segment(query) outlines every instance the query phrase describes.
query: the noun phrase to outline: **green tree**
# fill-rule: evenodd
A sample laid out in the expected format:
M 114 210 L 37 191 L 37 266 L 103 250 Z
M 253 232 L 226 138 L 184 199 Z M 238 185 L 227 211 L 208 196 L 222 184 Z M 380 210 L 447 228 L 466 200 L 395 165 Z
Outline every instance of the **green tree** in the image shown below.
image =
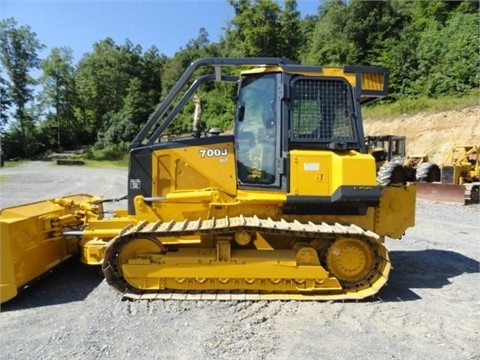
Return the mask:
M 343 30 L 346 28 L 348 20 L 348 11 L 347 4 L 340 0 L 326 0 L 319 9 L 318 19 L 311 37 L 310 46 L 307 53 L 302 56 L 303 62 L 308 64 L 335 65 L 352 64 L 357 51 L 353 40 L 348 38 L 347 33 Z
M 296 0 L 286 0 L 284 3 L 284 9 L 280 12 L 279 21 L 281 31 L 280 35 L 279 52 L 280 56 L 294 60 L 299 60 L 299 56 L 300 50 L 306 42 L 307 39 L 302 32 L 301 25 L 300 13 L 297 9 L 297 4 Z
M 8 18 L 0 21 L 0 62 L 3 66 L 9 78 L 8 89 L 9 97 L 12 103 L 15 107 L 15 116 L 14 135 L 19 136 L 18 146 L 15 150 L 18 156 L 31 156 L 36 152 L 35 143 L 35 120 L 28 111 L 28 103 L 33 101 L 35 80 L 29 75 L 30 71 L 38 68 L 40 63 L 38 52 L 44 48 L 37 38 L 35 33 L 31 31 L 30 26 L 18 26 L 17 22 L 12 18 Z
M 397 39 L 407 19 L 402 14 L 397 12 L 390 2 L 384 1 L 369 1 L 353 0 L 348 2 L 339 0 L 329 0 L 324 2 L 320 8 L 319 17 L 311 39 L 311 46 L 304 59 L 309 63 L 342 65 L 349 64 L 361 64 L 366 65 L 379 64 L 383 51 L 389 44 L 388 39 Z
M 80 61 L 77 68 L 77 74 L 76 79 L 77 91 L 80 101 L 76 116 L 86 125 L 89 135 L 89 141 L 95 140 L 97 132 L 105 130 L 103 123 L 105 114 L 112 112 L 114 113 L 120 111 L 123 105 L 123 99 L 124 91 L 128 85 L 128 75 L 122 71 L 129 61 L 121 56 L 122 54 L 112 39 L 108 38 L 93 45 L 93 53 L 85 55 Z
M 160 102 L 163 86 L 162 72 L 168 57 L 164 55 L 160 55 L 158 48 L 153 46 L 144 53 L 141 63 L 139 78 L 141 81 L 141 90 L 147 97 L 147 103 L 153 107 Z
M 8 111 L 10 108 L 12 104 L 11 97 L 10 99 L 8 88 L 9 90 L 9 85 L 7 81 L 8 80 L 4 78 L 0 68 L 0 132 L 3 127 L 8 121 Z
M 418 59 L 419 69 L 419 75 L 411 85 L 413 93 L 417 94 L 422 93 L 429 96 L 433 96 L 449 94 L 459 94 L 467 92 L 473 88 L 479 86 L 480 52 L 480 34 L 478 30 L 480 25 L 478 13 L 467 13 L 461 11 L 451 11 L 447 16 L 441 11 L 439 16 L 431 20 L 420 34 L 416 55 Z
M 50 53 L 47 59 L 41 62 L 41 67 L 43 74 L 39 79 L 44 88 L 39 96 L 42 105 L 46 112 L 47 121 L 53 121 L 55 125 L 56 140 L 55 144 L 58 150 L 64 147 L 70 148 L 77 144 L 78 136 L 83 131 L 79 128 L 80 124 L 76 120 L 74 114 L 74 106 L 76 102 L 75 84 L 74 82 L 75 70 L 73 64 L 73 51 L 69 48 L 53 48 Z
M 132 78 L 128 87 L 126 95 L 124 99 L 124 105 L 121 111 L 111 116 L 110 117 L 110 125 L 105 132 L 104 141 L 105 145 L 116 144 L 123 142 L 129 142 L 133 139 L 147 119 L 149 115 L 153 110 L 153 106 L 148 100 L 148 94 L 142 91 L 142 84 L 139 78 Z
M 318 15 L 308 15 L 300 21 L 300 30 L 302 38 L 302 42 L 299 47 L 298 52 L 299 62 L 306 64 L 307 62 L 307 55 L 311 46 L 313 36 L 316 24 L 318 20 Z
M 164 56 L 158 55 L 158 49 L 152 47 L 143 54 L 140 46 L 132 44 L 128 39 L 123 45 L 116 45 L 112 39 L 107 38 L 95 44 L 92 53 L 84 55 L 78 65 L 75 79 L 78 97 L 78 103 L 75 109 L 75 117 L 87 126 L 89 143 L 97 141 L 98 146 L 107 146 L 121 140 L 131 140 L 132 133 L 147 121 L 148 115 L 159 101 L 163 82 L 161 75 L 166 60 Z M 133 124 L 126 124 L 127 121 L 133 121 Z
M 228 42 L 232 47 L 230 54 L 231 56 L 252 57 L 256 56 L 260 57 L 265 56 L 269 57 L 274 56 L 282 56 L 281 52 L 284 48 L 282 45 L 280 19 L 280 7 L 278 2 L 270 0 L 253 0 L 253 4 L 250 0 L 229 0 L 229 4 L 234 8 L 235 16 L 229 23 L 226 36 Z
M 345 35 L 354 46 L 355 50 L 350 58 L 350 63 L 369 65 L 378 64 L 380 55 L 385 48 L 387 39 L 397 39 L 407 20 L 407 18 L 396 12 L 389 1 L 372 1 L 352 0 L 347 7 L 347 21 L 344 29 Z
M 437 96 L 443 94 L 461 94 L 479 86 L 479 74 L 480 58 L 479 54 L 480 44 L 478 3 L 472 1 L 454 2 L 446 2 L 438 0 L 409 2 L 395 1 L 391 4 L 396 12 L 405 19 L 398 36 L 387 39 L 381 57 L 381 63 L 390 69 L 390 90 L 392 98 L 424 96 Z
M 122 46 L 117 46 L 112 39 L 108 38 L 94 44 L 92 53 L 84 55 L 78 65 L 75 80 L 79 102 L 76 111 L 76 116 L 86 127 L 89 142 L 95 141 L 98 134 L 102 134 L 111 126 L 107 114 L 114 114 L 121 111 L 130 79 L 134 76 L 140 76 L 141 60 L 141 48 L 132 44 L 128 41 Z

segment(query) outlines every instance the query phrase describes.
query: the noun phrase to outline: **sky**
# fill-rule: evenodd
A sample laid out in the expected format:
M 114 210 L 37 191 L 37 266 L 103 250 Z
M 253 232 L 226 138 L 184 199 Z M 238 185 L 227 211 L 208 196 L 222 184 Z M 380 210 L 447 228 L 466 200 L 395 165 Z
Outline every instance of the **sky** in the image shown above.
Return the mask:
M 38 55 L 43 59 L 47 57 L 53 47 L 68 47 L 72 49 L 75 61 L 79 61 L 83 54 L 92 51 L 93 44 L 108 37 L 112 38 L 117 45 L 123 45 L 128 38 L 135 45 L 140 45 L 144 52 L 154 45 L 159 49 L 159 53 L 171 57 L 192 39 L 197 39 L 201 27 L 206 28 L 210 42 L 217 42 L 224 33 L 227 22 L 234 16 L 233 8 L 225 0 L 98 0 L 0 0 L 0 19 L 14 17 L 18 26 L 28 25 L 39 41 L 47 47 Z M 297 0 L 297 8 L 303 16 L 316 14 L 320 0 Z

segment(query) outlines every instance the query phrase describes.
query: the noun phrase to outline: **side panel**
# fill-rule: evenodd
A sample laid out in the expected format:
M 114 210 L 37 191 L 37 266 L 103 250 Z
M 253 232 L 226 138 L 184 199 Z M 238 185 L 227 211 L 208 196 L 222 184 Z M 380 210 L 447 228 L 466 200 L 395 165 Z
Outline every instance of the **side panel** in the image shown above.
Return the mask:
M 129 214 L 134 215 L 138 219 L 147 219 L 151 221 L 162 219 L 196 218 L 207 216 L 210 203 L 222 202 L 220 196 L 235 197 L 237 189 L 237 180 L 233 136 L 213 136 L 195 139 L 185 139 L 161 143 L 131 151 L 132 161 L 129 176 Z
M 169 193 L 179 191 L 187 191 L 199 189 L 216 188 L 221 189 L 227 193 L 232 195 L 236 193 L 236 176 L 234 150 L 233 141 L 227 140 L 223 142 L 209 141 L 198 142 L 198 139 L 192 143 L 183 142 L 185 146 L 172 146 L 155 149 L 153 153 L 152 166 L 152 196 L 165 196 Z
M 375 168 L 375 161 L 373 157 L 365 154 L 361 154 L 354 150 L 335 152 L 327 150 L 291 150 L 290 155 L 290 189 L 284 209 L 284 214 L 296 214 L 349 215 L 365 215 L 369 207 L 378 205 L 381 194 L 381 187 L 376 185 Z
M 319 151 L 315 152 L 311 151 L 291 151 L 290 164 L 290 194 L 300 196 L 330 196 L 332 193 L 332 153 Z
M 372 187 L 376 185 L 376 181 L 375 160 L 369 155 L 361 154 L 355 151 L 350 151 L 342 153 L 337 153 L 330 151 L 324 151 L 292 150 L 290 153 L 290 167 L 291 171 L 290 186 L 290 195 L 304 196 L 326 196 L 331 197 L 337 189 L 343 186 Z

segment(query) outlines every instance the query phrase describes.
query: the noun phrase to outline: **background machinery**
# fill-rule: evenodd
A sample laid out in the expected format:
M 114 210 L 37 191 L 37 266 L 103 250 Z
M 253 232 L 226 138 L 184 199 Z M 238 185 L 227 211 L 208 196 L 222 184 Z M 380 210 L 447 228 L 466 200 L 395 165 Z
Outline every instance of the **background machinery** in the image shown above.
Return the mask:
M 479 203 L 480 197 L 480 146 L 471 144 L 463 145 L 456 144 L 450 149 L 442 163 L 441 170 L 441 181 L 433 183 L 424 183 L 418 184 L 418 189 L 419 197 L 427 199 L 464 204 Z
M 479 202 L 480 185 L 479 181 L 480 177 L 480 151 L 478 145 L 453 145 L 440 166 L 430 161 L 427 154 L 406 154 L 406 137 L 395 135 L 370 135 L 365 137 L 366 145 L 370 154 L 375 158 L 377 171 L 377 181 L 380 185 L 401 184 L 408 182 L 417 182 L 417 198 L 437 201 L 467 204 Z
M 374 156 L 376 160 L 378 176 L 377 177 L 378 183 L 382 185 L 388 185 L 392 183 L 421 182 L 433 182 L 440 181 L 441 172 L 440 168 L 437 164 L 430 162 L 427 154 L 406 154 L 406 137 L 395 135 L 376 135 L 374 136 L 366 136 L 365 141 L 370 153 Z
M 116 210 L 108 219 L 103 217 L 102 200 L 94 196 L 80 194 L 2 209 L 0 213 L 1 261 L 0 285 L 2 302 L 12 299 L 20 289 L 68 257 L 76 255 L 85 263 L 101 265 L 107 282 L 127 298 L 170 298 L 179 292 L 195 298 L 212 299 L 222 296 L 238 299 L 360 299 L 376 294 L 388 279 L 390 264 L 388 252 L 383 243 L 385 237 L 400 238 L 407 228 L 414 225 L 416 185 L 381 186 L 376 183 L 375 159 L 366 151 L 360 107 L 387 95 L 388 72 L 385 68 L 356 66 L 333 67 L 305 66 L 278 58 L 205 58 L 191 64 L 131 144 L 128 174 L 128 208 Z M 238 85 L 233 134 L 205 136 L 196 132 L 189 138 L 169 136 L 169 126 L 202 84 L 218 81 Z

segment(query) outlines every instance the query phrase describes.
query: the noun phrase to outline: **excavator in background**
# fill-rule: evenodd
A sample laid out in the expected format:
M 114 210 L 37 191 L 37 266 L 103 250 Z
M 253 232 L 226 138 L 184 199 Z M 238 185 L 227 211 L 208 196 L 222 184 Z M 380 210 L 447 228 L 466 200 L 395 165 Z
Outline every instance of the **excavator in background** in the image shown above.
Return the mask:
M 109 200 L 92 195 L 78 194 L 0 209 L 1 262 L 0 287 L 2 303 L 15 297 L 21 289 L 69 257 L 78 256 L 83 263 L 101 266 L 107 282 L 128 299 L 285 299 L 318 300 L 361 299 L 375 295 L 387 281 L 391 265 L 384 238 L 400 239 L 409 227 L 414 226 L 416 190 L 415 184 L 377 185 L 375 159 L 367 152 L 360 108 L 387 95 L 388 71 L 380 67 L 352 66 L 335 67 L 305 66 L 281 58 L 203 58 L 190 65 L 132 142 L 130 147 L 127 192 L 128 206 L 105 218 L 102 204 Z M 173 136 L 170 126 L 201 86 L 212 81 L 237 85 L 236 112 L 231 114 L 234 125 L 232 134 L 204 133 L 195 126 L 190 137 Z
M 457 144 L 450 149 L 442 163 L 441 170 L 441 181 L 432 183 L 419 183 L 417 187 L 419 196 L 421 198 L 432 200 L 465 204 L 479 203 L 480 197 L 480 146 L 471 144 Z
M 440 181 L 441 171 L 438 165 L 430 161 L 427 154 L 406 154 L 406 137 L 397 135 L 367 135 L 365 141 L 369 152 L 375 157 L 378 176 L 377 177 L 378 184 L 387 185 L 391 183 L 422 182 L 430 182 Z

